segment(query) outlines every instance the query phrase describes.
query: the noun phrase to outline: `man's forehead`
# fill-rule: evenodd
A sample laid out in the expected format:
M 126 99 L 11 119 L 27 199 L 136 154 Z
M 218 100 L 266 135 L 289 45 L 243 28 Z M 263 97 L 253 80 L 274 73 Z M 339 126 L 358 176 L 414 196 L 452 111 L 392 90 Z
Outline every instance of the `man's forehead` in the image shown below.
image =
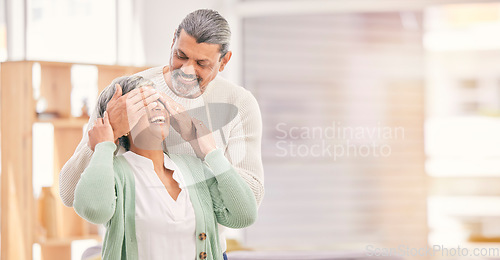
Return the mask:
M 220 54 L 220 48 L 219 44 L 208 43 L 202 42 L 204 43 L 198 43 L 194 37 L 188 34 L 183 30 L 182 30 L 174 46 L 174 49 L 181 52 L 185 55 L 190 56 L 188 55 L 205 56 L 198 58 L 202 60 L 205 59 L 211 59 L 218 58 Z

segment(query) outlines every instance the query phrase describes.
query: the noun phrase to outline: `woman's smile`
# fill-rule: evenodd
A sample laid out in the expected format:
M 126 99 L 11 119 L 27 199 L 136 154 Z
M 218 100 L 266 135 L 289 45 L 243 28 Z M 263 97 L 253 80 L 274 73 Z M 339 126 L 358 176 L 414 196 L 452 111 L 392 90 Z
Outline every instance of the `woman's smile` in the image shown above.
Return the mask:
M 165 116 L 161 115 L 159 116 L 153 116 L 150 121 L 151 124 L 160 124 L 160 125 L 165 123 L 166 122 L 165 118 L 166 120 Z

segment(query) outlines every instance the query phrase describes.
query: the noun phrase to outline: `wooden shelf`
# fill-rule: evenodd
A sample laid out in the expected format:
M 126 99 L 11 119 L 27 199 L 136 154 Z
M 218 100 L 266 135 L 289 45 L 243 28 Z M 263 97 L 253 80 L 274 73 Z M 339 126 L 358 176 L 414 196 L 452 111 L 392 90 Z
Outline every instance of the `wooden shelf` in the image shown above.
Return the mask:
M 84 239 L 101 239 L 97 234 L 97 227 L 80 218 L 73 209 L 64 206 L 58 195 L 59 173 L 65 162 L 70 158 L 81 139 L 83 132 L 83 126 L 88 122 L 88 118 L 71 118 L 71 93 L 72 89 L 71 68 L 75 65 L 91 65 L 96 66 L 98 72 L 97 83 L 99 92 L 109 85 L 114 78 L 135 73 L 147 69 L 146 67 L 134 67 L 110 65 L 83 64 L 42 61 L 15 61 L 0 63 L 1 111 L 1 159 L 2 163 L 1 176 L 1 259 L 8 259 L 25 260 L 32 259 L 32 245 L 37 241 L 42 244 L 42 259 L 70 259 L 71 252 L 70 241 Z M 56 214 L 60 231 L 60 238 L 44 240 L 38 237 L 37 210 L 33 190 L 33 127 L 34 123 L 50 123 L 54 125 L 54 158 L 53 189 L 57 199 Z M 40 94 L 47 101 L 47 115 L 51 114 L 58 117 L 44 119 L 42 114 L 37 116 L 35 106 L 36 102 L 33 97 L 33 66 L 36 64 L 40 66 Z
M 74 241 L 76 240 L 80 240 L 93 239 L 98 241 L 102 241 L 102 237 L 98 235 L 88 235 L 86 236 L 77 236 L 61 238 L 43 239 L 39 239 L 37 243 L 45 245 L 57 246 L 70 244 Z
M 55 118 L 53 119 L 38 119 L 37 118 L 36 123 L 50 123 L 54 125 L 54 127 L 61 128 L 79 128 L 83 127 L 86 123 L 88 123 L 89 118 Z

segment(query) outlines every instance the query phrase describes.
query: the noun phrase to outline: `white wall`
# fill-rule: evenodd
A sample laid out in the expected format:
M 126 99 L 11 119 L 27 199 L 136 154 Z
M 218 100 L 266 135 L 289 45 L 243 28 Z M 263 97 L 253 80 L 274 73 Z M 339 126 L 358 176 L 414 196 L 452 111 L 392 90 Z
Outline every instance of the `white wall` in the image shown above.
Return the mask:
M 216 0 L 207 0 L 177 1 L 147 0 L 143 2 L 141 25 L 143 35 L 142 40 L 144 48 L 145 60 L 147 65 L 165 65 L 168 61 L 170 48 L 175 30 L 183 18 L 189 13 L 197 9 L 204 8 L 214 8 Z

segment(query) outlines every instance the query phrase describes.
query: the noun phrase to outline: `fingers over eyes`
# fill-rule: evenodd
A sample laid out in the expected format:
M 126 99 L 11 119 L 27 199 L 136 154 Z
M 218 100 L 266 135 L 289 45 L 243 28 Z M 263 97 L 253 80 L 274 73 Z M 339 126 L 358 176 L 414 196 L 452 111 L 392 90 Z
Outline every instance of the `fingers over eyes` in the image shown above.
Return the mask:
M 134 105 L 138 103 L 145 104 L 143 103 L 149 104 L 159 99 L 160 98 L 160 94 L 154 89 L 150 88 L 146 88 L 142 87 L 144 88 L 135 89 L 125 95 L 127 95 L 127 105 Z M 143 90 L 141 93 L 141 89 Z
M 148 109 L 149 110 L 151 110 L 157 106 L 159 104 L 156 102 L 151 102 L 153 103 L 149 103 L 145 109 L 145 108 L 144 104 L 140 103 L 138 103 L 129 107 L 127 110 L 128 110 L 127 115 L 132 116 L 143 116 L 141 115 L 145 114 L 145 110 Z

